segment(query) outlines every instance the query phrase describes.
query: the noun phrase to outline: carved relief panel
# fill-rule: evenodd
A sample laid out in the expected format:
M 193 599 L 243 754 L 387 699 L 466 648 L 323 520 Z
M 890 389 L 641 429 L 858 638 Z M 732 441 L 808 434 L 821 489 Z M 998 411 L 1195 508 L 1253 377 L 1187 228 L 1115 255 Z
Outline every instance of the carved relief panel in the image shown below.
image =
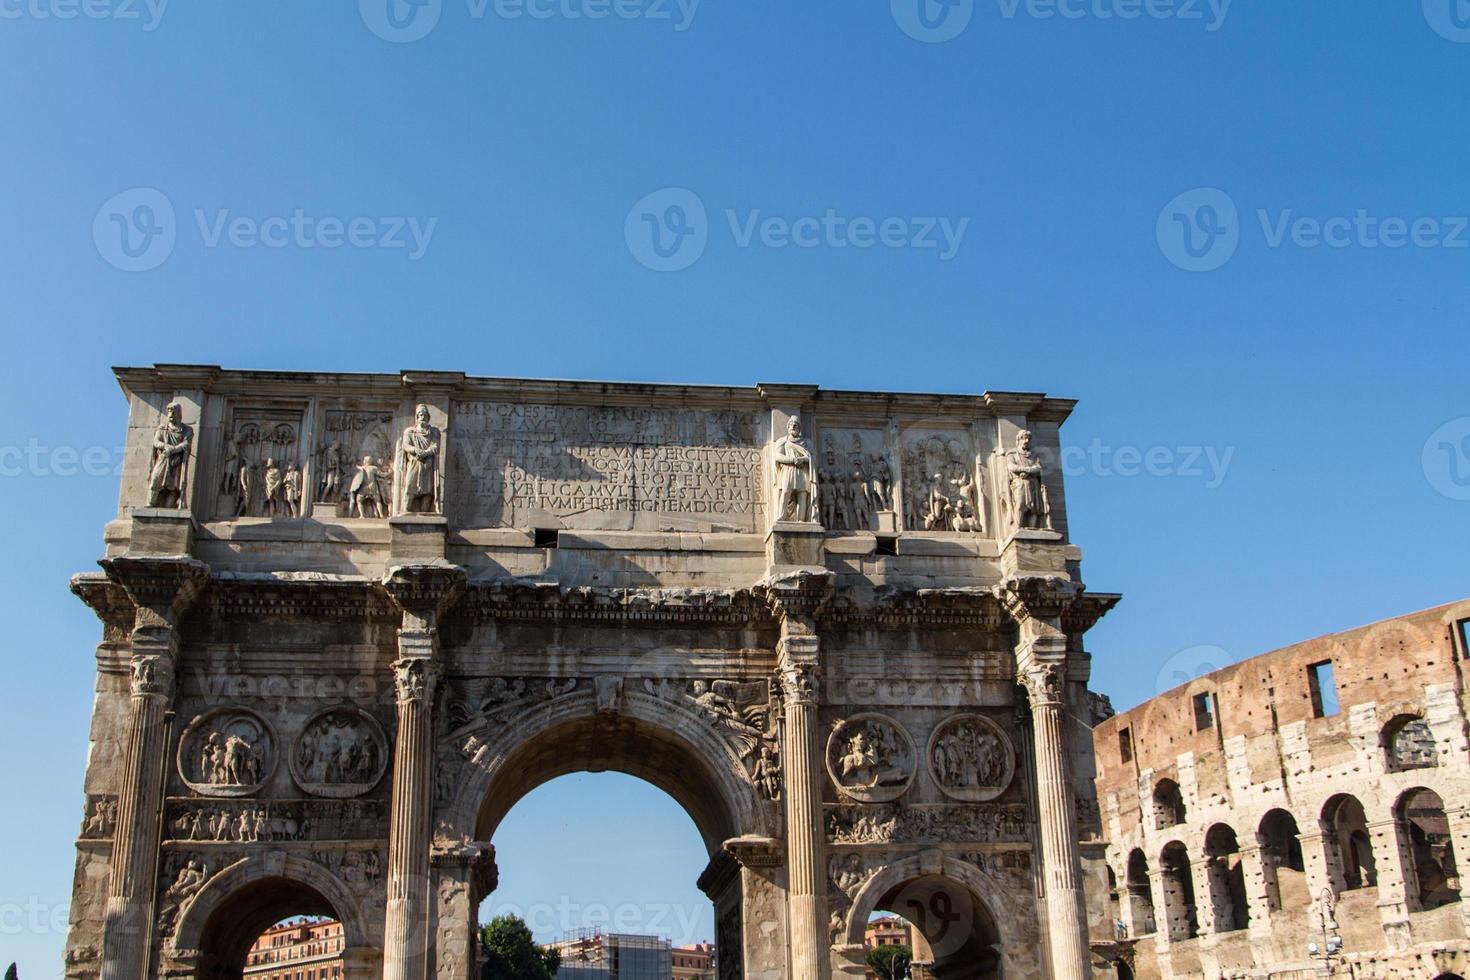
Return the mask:
M 821 524 L 828 530 L 871 531 L 895 531 L 895 471 L 886 442 L 885 431 L 877 429 L 843 429 L 823 426 L 821 435 L 818 464 L 819 478 L 819 508 Z
M 554 527 L 610 529 L 758 531 L 765 528 L 764 434 L 758 412 L 638 407 L 464 402 L 455 406 L 449 462 L 454 490 L 451 506 L 457 523 L 471 527 Z
M 1012 782 L 1015 770 L 1015 752 L 1009 738 L 997 725 L 981 715 L 965 714 L 948 718 L 935 729 L 928 744 L 928 759 L 931 776 L 944 794 L 954 799 L 969 802 L 984 802 L 1000 796 Z
M 884 715 L 870 713 L 853 716 L 837 726 L 828 740 L 826 758 L 829 776 L 842 795 L 865 802 L 885 802 L 897 799 L 907 791 L 913 781 L 917 758 L 913 742 L 903 727 Z
M 254 407 L 237 405 L 232 407 L 224 429 L 215 512 L 224 517 L 259 517 L 276 518 L 301 516 L 305 496 L 303 483 L 302 410 L 294 407 Z
M 195 718 L 186 729 L 179 743 L 177 758 L 178 771 L 185 784 L 200 795 L 223 797 L 240 797 L 254 795 L 268 782 L 275 769 L 277 739 L 269 723 L 255 712 L 242 708 L 220 708 Z
M 311 795 L 334 798 L 356 797 L 371 791 L 381 780 L 387 768 L 390 756 L 388 742 L 378 722 L 365 712 L 349 705 L 324 711 L 307 723 L 289 755 L 290 772 L 297 785 Z
M 317 482 L 316 500 L 333 506 L 338 517 L 385 517 L 389 515 L 392 499 L 395 446 L 394 415 L 391 409 L 378 410 L 354 409 L 327 410 L 322 413 L 321 433 L 314 471 Z
M 909 429 L 903 435 L 901 456 L 904 492 L 904 530 L 980 533 L 985 532 L 984 519 L 985 508 L 973 442 L 969 432 L 964 430 L 925 430 Z

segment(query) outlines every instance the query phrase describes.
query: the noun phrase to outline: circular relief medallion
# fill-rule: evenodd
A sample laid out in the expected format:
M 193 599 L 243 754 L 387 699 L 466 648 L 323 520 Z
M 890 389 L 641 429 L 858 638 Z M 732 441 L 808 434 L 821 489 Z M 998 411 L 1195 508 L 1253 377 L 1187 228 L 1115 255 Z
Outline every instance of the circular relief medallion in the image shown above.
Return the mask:
M 862 802 L 885 802 L 897 799 L 906 792 L 912 782 L 916 766 L 916 751 L 911 738 L 904 729 L 890 718 L 877 714 L 859 714 L 841 723 L 833 732 L 827 744 L 826 761 L 829 775 L 843 795 Z
M 186 729 L 179 743 L 177 762 L 181 777 L 191 790 L 207 796 L 240 797 L 254 795 L 272 777 L 276 763 L 276 738 L 270 724 L 262 717 L 247 708 L 218 708 L 196 718 Z
M 319 713 L 307 723 L 289 756 L 288 762 L 293 779 L 306 793 L 327 798 L 347 798 L 359 796 L 373 789 L 385 773 L 389 757 L 388 743 L 380 725 L 366 712 L 351 706 L 342 706 Z
M 978 714 L 964 714 L 947 719 L 936 728 L 929 741 L 928 756 L 931 774 L 942 791 L 953 799 L 969 802 L 981 802 L 994 799 L 1004 792 L 1014 778 L 1015 754 L 1009 738 L 995 723 Z

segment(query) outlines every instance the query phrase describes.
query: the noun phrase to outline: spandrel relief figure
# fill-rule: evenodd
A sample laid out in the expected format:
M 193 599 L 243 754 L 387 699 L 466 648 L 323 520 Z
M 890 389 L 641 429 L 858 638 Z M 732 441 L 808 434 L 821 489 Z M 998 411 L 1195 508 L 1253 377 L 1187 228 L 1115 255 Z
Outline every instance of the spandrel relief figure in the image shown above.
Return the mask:
M 1009 486 L 1008 503 L 1011 526 L 1015 529 L 1039 529 L 1050 530 L 1052 526 L 1046 489 L 1043 482 L 1043 467 L 1031 452 L 1031 434 L 1027 429 L 1018 432 L 1016 445 L 1005 457 Z
M 349 516 L 364 518 L 378 518 L 386 515 L 382 469 L 374 462 L 372 457 L 364 455 L 361 460 L 349 488 Z
M 192 429 L 182 421 L 182 405 L 175 401 L 168 404 L 154 435 L 149 480 L 149 506 L 157 508 L 182 508 L 189 455 L 192 443 Z
M 430 412 L 425 404 L 416 407 L 415 424 L 404 431 L 399 448 L 399 460 L 396 470 L 402 477 L 403 508 L 406 513 L 437 513 L 439 509 L 439 461 L 440 431 L 430 423 Z
M 817 487 L 814 456 L 810 447 L 802 436 L 799 417 L 793 416 L 788 423 L 786 434 L 775 441 L 773 449 L 776 497 L 775 518 L 780 521 L 811 522 L 815 519 L 813 494 Z

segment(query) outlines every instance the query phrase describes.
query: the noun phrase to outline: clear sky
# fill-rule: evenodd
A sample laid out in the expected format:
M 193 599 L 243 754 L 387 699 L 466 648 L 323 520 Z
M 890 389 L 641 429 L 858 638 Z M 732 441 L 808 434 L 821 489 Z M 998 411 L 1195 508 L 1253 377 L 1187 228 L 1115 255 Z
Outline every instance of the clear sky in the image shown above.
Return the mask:
M 0 301 L 12 371 L 0 394 L 0 499 L 7 553 L 1 593 L 9 636 L 0 738 L 6 800 L 0 808 L 0 960 L 19 959 L 23 978 L 57 976 L 77 828 L 98 623 L 66 590 L 68 575 L 94 566 L 117 487 L 106 463 L 81 476 L 73 451 L 118 444 L 125 414 L 109 365 L 183 360 L 250 368 L 372 370 L 431 367 L 494 375 L 729 383 L 788 380 L 834 387 L 950 391 L 1041 390 L 1082 400 L 1069 426 L 1069 507 L 1089 586 L 1126 599 L 1091 635 L 1096 686 L 1127 707 L 1199 668 L 1465 595 L 1470 529 L 1470 403 L 1465 382 L 1470 292 L 1470 5 L 1457 0 L 972 0 L 702 0 L 392 0 L 174 0 L 0 0 Z M 525 800 L 506 822 L 500 903 L 699 902 L 691 883 L 704 864 L 691 823 L 670 804 L 647 818 L 652 790 L 601 777 L 555 784 Z M 635 828 L 622 865 L 587 859 L 617 826 Z

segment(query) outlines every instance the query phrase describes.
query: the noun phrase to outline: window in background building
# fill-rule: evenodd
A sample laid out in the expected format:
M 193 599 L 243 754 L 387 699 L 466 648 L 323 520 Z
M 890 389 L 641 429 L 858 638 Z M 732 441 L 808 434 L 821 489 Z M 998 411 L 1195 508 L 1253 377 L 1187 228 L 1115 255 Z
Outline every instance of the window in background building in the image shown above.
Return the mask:
M 1131 729 L 1127 728 L 1121 728 L 1118 733 L 1120 759 L 1124 763 L 1132 762 L 1133 758 L 1133 748 L 1131 736 Z

